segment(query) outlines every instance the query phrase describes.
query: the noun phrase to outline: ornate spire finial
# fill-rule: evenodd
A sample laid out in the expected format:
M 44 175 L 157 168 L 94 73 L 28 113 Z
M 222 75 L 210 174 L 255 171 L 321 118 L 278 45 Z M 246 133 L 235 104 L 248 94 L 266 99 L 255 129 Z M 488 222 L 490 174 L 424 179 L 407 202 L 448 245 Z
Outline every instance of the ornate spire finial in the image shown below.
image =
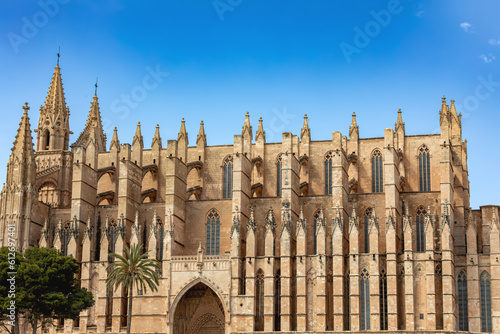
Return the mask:
M 251 139 L 252 135 L 252 128 L 250 122 L 250 118 L 249 113 L 247 110 L 245 117 L 244 125 L 242 128 L 242 136 L 249 136 Z
M 115 126 L 112 139 L 110 145 L 110 151 L 114 146 L 118 151 L 120 148 L 120 144 L 118 139 L 117 128 Z
M 359 137 L 359 128 L 356 121 L 356 116 L 355 112 L 353 112 L 352 117 L 351 126 L 350 124 L 349 131 L 349 136 L 352 137 L 354 133 L 357 133 Z
M 180 140 L 181 138 L 185 138 L 186 142 L 186 147 L 188 144 L 188 135 L 186 129 L 185 120 L 183 117 L 181 121 L 181 126 L 178 135 L 178 139 L 176 140 Z
M 263 141 L 265 141 L 265 132 L 263 128 L 263 121 L 261 116 L 259 119 L 259 121 L 258 128 L 256 134 L 256 141 L 260 138 L 262 138 Z
M 306 113 L 304 116 L 303 128 L 302 126 L 301 133 L 301 141 L 305 139 L 306 138 L 310 140 L 311 137 L 310 130 L 308 123 L 308 117 Z
M 198 132 L 196 143 L 198 144 L 201 140 L 204 147 L 205 145 L 206 147 L 206 137 L 204 129 L 204 124 L 203 119 L 200 124 L 200 125 L 199 134 Z
M 59 66 L 60 52 L 60 48 L 59 46 L 59 50 L 57 54 L 57 65 L 55 66 Z
M 402 119 L 402 112 L 400 108 L 398 110 L 397 122 L 395 124 L 395 130 L 396 132 L 401 129 L 404 131 L 404 126 L 405 124 Z
M 97 95 L 98 82 L 98 78 L 96 78 L 95 89 L 95 95 Z
M 151 147 L 155 147 L 154 146 L 156 142 L 158 144 L 160 149 L 161 149 L 161 139 L 159 129 L 159 124 L 157 124 L 156 127 L 154 136 L 152 142 Z
M 141 131 L 141 126 L 140 122 L 138 122 L 135 135 L 133 139 L 132 145 L 134 146 L 136 143 L 136 142 L 141 146 L 139 147 L 143 147 L 143 137 Z

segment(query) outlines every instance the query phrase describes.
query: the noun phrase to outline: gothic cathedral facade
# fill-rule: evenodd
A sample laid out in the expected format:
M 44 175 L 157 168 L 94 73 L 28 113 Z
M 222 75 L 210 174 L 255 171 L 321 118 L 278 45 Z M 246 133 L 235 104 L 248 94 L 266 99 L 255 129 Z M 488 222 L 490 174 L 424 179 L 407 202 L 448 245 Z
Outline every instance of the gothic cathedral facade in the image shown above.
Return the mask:
M 132 333 L 192 333 L 369 331 L 444 332 L 500 332 L 500 249 L 499 206 L 490 205 L 471 210 L 467 162 L 467 141 L 462 140 L 461 115 L 457 114 L 453 99 L 449 106 L 444 98 L 439 112 L 440 134 L 407 135 L 400 110 L 394 128 L 386 128 L 380 138 L 360 138 L 354 113 L 347 137 L 336 131 L 329 140 L 312 141 L 307 115 L 299 136 L 285 131 L 280 143 L 267 143 L 262 118 L 254 134 L 247 112 L 241 132 L 230 145 L 208 146 L 202 121 L 195 145 L 189 145 L 184 119 L 176 140 L 168 140 L 164 147 L 157 125 L 150 149 L 145 149 L 139 123 L 131 144 L 119 142 L 116 127 L 109 145 L 104 134 L 97 95 L 93 99 L 85 127 L 71 147 L 69 115 L 58 64 L 44 105 L 40 108 L 35 147 L 26 103 L 7 168 L 7 178 L 0 196 L 0 245 L 7 245 L 8 226 L 16 227 L 18 249 L 22 251 L 31 246 L 53 247 L 77 259 L 81 266 L 80 282 L 93 293 L 96 303 L 75 321 L 66 319 L 49 329 L 49 333 L 119 333 L 126 328 L 127 302 L 125 292 L 108 289 L 105 282 L 111 253 L 119 253 L 129 244 L 139 244 L 161 263 L 159 291 L 135 291 Z

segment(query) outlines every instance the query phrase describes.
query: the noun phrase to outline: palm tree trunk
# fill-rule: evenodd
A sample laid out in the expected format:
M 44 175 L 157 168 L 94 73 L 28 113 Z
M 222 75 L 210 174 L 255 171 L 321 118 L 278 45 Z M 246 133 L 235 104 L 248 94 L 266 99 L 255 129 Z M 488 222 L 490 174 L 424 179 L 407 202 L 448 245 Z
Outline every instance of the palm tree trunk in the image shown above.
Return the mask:
M 133 273 L 132 275 L 132 279 L 131 286 L 128 293 L 128 303 L 127 322 L 127 334 L 129 334 L 131 333 L 131 329 L 132 311 L 132 306 L 133 288 Z

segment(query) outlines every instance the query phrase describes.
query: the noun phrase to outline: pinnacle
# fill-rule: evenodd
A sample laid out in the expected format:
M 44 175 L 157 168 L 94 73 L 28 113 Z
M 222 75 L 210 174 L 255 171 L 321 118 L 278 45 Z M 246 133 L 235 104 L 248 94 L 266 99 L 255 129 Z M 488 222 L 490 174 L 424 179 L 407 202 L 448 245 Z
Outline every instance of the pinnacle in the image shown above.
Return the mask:
M 118 139 L 117 128 L 116 126 L 114 129 L 114 130 L 112 139 L 110 145 L 110 150 L 113 146 L 114 147 L 118 150 L 119 150 L 119 146 L 120 144 Z
M 259 119 L 259 121 L 258 128 L 256 134 L 256 141 L 261 135 L 262 137 L 262 138 L 265 142 L 265 132 L 263 128 L 263 121 L 261 116 Z
M 102 125 L 99 104 L 97 95 L 94 95 L 89 112 L 86 124 L 84 129 L 75 143 L 77 145 L 85 147 L 87 144 L 91 135 L 93 135 L 95 139 L 98 151 L 102 152 L 106 151 L 106 137 L 103 130 Z
M 304 140 L 304 137 L 307 136 L 309 140 L 311 135 L 308 123 L 308 117 L 306 113 L 304 116 L 303 128 L 302 126 L 301 133 L 301 141 Z
M 395 129 L 396 133 L 401 127 L 404 131 L 404 123 L 402 119 L 402 112 L 400 108 L 398 110 L 397 122 L 395 124 Z
M 206 146 L 206 137 L 204 129 L 204 124 L 203 119 L 200 124 L 200 127 L 199 132 L 197 136 L 197 145 L 200 140 L 203 141 L 204 146 Z
M 242 135 L 245 135 L 245 133 L 249 134 L 251 136 L 252 134 L 251 128 L 252 129 L 250 122 L 250 118 L 249 113 L 247 110 L 245 117 L 244 125 L 242 129 Z
M 140 122 L 138 122 L 135 135 L 133 139 L 132 145 L 136 145 L 136 141 L 142 148 L 143 146 L 143 138 L 141 132 L 141 126 Z
M 30 109 L 27 102 L 23 107 L 23 115 L 22 115 L 17 134 L 14 141 L 12 150 L 13 154 L 23 154 L 27 153 L 32 156 L 33 152 L 33 142 L 30 123 L 29 121 L 28 110 Z
M 44 106 L 43 105 L 44 112 L 51 112 L 55 113 L 61 109 L 66 113 L 68 112 L 66 104 L 61 76 L 60 69 L 59 65 L 57 65 L 54 72 L 49 89 Z
M 151 146 L 152 148 L 155 144 L 155 142 L 158 143 L 158 144 L 161 149 L 161 138 L 159 130 L 159 124 L 157 124 L 156 127 L 154 136 L 152 142 Z

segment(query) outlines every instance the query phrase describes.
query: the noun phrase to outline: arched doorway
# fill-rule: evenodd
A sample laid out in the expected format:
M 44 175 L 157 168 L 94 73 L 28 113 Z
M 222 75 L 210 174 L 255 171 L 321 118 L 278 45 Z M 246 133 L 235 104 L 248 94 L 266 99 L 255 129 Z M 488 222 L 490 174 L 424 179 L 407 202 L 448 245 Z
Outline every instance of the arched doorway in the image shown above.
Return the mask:
M 206 285 L 200 282 L 191 287 L 182 297 L 177 305 L 174 316 L 173 329 L 173 334 L 224 334 L 225 330 L 225 323 L 224 308 L 222 302 L 216 293 Z

